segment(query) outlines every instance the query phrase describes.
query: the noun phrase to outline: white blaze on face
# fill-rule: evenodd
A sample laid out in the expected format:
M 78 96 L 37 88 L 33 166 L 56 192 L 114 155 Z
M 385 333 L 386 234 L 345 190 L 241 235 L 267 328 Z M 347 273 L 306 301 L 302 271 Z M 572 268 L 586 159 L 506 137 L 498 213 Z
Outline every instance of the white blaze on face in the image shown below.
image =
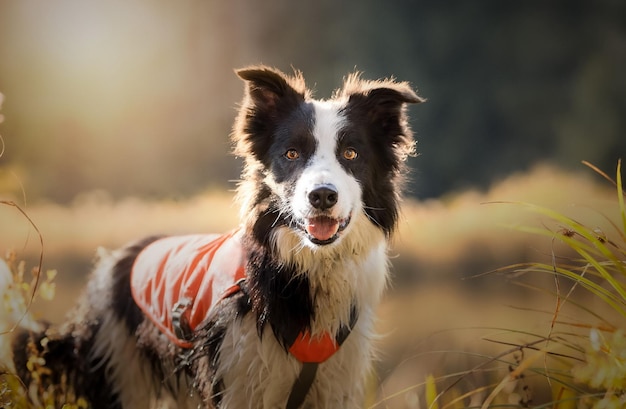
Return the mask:
M 292 205 L 294 215 L 305 222 L 308 233 L 315 238 L 322 241 L 332 238 L 353 213 L 360 210 L 361 196 L 361 189 L 356 179 L 345 170 L 339 162 L 337 156 L 337 150 L 338 134 L 343 126 L 345 119 L 338 112 L 342 106 L 336 102 L 324 102 L 314 101 L 315 115 L 315 126 L 313 132 L 316 142 L 316 150 L 296 183 Z M 324 186 L 333 187 L 337 192 L 337 203 L 322 215 L 309 202 L 309 194 L 314 190 Z

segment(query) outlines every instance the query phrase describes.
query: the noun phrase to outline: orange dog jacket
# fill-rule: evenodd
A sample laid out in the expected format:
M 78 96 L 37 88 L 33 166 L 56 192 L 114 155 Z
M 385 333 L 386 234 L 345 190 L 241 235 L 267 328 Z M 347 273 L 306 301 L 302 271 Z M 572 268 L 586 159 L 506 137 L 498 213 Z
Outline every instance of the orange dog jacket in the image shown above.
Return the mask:
M 238 283 L 245 278 L 243 251 L 239 229 L 223 235 L 191 235 L 167 237 L 156 241 L 147 246 L 136 258 L 131 273 L 131 290 L 135 302 L 147 317 L 174 343 L 183 348 L 191 348 L 192 344 L 183 328 L 192 332 L 207 319 L 213 307 L 222 300 L 242 289 Z M 289 352 L 300 361 L 321 363 L 331 357 L 338 349 L 340 343 L 328 333 L 313 339 L 307 331 L 298 336 L 296 340 L 289 348 Z

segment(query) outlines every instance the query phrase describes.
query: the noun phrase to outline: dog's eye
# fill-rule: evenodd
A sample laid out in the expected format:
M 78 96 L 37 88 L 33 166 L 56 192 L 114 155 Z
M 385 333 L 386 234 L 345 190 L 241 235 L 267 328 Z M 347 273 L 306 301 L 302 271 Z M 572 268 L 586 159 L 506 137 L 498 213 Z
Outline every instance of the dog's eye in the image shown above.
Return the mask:
M 284 156 L 289 160 L 295 160 L 299 158 L 299 154 L 297 150 L 293 149 L 289 149 L 285 154 Z
M 352 148 L 347 148 L 343 153 L 343 157 L 347 160 L 351 161 L 357 158 L 358 157 L 358 153 Z

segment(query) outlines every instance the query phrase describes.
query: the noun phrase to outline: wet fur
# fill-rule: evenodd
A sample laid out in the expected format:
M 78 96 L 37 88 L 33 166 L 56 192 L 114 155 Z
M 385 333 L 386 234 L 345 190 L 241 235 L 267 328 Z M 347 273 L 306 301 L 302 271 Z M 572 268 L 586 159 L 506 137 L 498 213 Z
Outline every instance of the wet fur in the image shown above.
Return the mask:
M 245 248 L 247 280 L 243 291 L 223 301 L 196 333 L 193 349 L 183 350 L 173 345 L 143 314 L 131 298 L 129 272 L 138 253 L 155 238 L 143 240 L 111 253 L 103 254 L 77 307 L 61 327 L 25 330 L 15 337 L 12 348 L 15 369 L 27 386 L 33 381 L 25 363 L 34 352 L 43 356 L 50 373 L 42 378 L 44 386 L 66 383 L 73 394 L 86 398 L 94 408 L 192 407 L 203 406 L 226 408 L 283 408 L 301 365 L 286 349 L 301 331 L 309 331 L 314 336 L 337 332 L 341 326 L 349 323 L 352 309 L 359 313 L 356 325 L 337 353 L 321 365 L 302 408 L 357 408 L 362 406 L 365 379 L 371 368 L 374 315 L 387 279 L 387 240 L 397 224 L 405 158 L 413 152 L 414 144 L 405 113 L 406 104 L 422 101 L 407 84 L 391 80 L 365 81 L 357 74 L 350 75 L 329 101 L 314 101 L 299 71 L 291 77 L 269 67 L 257 66 L 237 71 L 247 87 L 233 131 L 234 151 L 246 161 L 238 191 L 243 229 L 239 238 Z M 319 216 L 350 222 L 326 244 L 320 245 L 307 232 L 307 223 Z M 338 190 L 339 200 L 331 209 L 313 209 L 306 197 L 314 187 L 330 185 Z M 360 156 L 348 161 L 341 153 L 353 147 Z M 285 160 L 284 152 L 296 148 L 298 160 Z

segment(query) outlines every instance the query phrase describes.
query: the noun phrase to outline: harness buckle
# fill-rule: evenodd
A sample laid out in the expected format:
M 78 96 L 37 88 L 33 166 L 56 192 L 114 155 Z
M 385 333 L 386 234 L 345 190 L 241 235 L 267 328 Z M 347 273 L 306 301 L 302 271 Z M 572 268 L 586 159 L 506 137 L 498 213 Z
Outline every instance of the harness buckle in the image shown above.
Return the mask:
M 192 305 L 192 300 L 187 297 L 181 297 L 172 308 L 172 327 L 176 336 L 180 339 L 186 341 L 191 341 L 193 333 L 189 323 L 188 318 L 185 314 L 189 309 Z

